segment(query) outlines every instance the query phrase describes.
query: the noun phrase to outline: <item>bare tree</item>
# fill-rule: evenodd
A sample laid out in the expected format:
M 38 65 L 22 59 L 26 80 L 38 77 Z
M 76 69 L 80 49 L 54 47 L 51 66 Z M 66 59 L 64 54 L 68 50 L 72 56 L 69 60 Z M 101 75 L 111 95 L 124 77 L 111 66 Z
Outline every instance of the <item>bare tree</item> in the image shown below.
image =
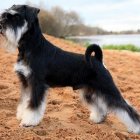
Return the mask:
M 56 21 L 57 25 L 57 26 L 59 29 L 58 36 L 61 37 L 65 37 L 70 35 L 74 33 L 71 33 L 74 31 L 75 33 L 75 29 L 73 30 L 74 25 L 77 25 L 82 23 L 81 19 L 80 18 L 77 13 L 73 11 L 69 12 L 64 11 L 64 10 L 59 7 L 53 7 L 50 12 L 51 12 Z

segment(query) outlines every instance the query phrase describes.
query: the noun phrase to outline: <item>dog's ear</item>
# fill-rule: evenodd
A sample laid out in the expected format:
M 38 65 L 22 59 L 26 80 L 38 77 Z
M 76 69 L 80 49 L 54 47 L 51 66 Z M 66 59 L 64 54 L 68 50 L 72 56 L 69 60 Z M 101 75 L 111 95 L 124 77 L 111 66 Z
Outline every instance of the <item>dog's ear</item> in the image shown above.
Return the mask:
M 25 16 L 27 20 L 27 21 L 31 23 L 34 22 L 37 17 L 39 12 L 40 12 L 40 9 L 38 8 L 27 6 L 25 6 Z

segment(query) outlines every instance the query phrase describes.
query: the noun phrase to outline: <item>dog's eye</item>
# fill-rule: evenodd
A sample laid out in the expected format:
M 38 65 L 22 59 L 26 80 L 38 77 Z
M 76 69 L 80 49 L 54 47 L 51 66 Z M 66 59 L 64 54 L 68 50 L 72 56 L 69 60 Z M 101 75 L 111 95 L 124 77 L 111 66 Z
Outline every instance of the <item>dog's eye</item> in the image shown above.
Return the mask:
M 4 13 L 2 16 L 2 18 L 6 19 L 10 19 L 12 16 L 12 15 L 8 13 Z
M 21 17 L 17 14 L 12 17 L 16 20 L 19 20 L 20 18 Z

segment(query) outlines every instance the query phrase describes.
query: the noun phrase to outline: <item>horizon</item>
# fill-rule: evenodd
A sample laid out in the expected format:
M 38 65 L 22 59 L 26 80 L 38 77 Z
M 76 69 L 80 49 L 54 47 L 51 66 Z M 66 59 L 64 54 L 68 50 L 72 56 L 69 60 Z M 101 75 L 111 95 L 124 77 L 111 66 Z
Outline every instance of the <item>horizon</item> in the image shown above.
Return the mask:
M 5 0 L 5 2 L 1 3 L 0 8 L 0 10 L 6 9 L 13 5 L 14 4 L 23 4 L 31 2 L 31 3 L 36 5 L 38 6 L 42 6 L 43 4 L 43 8 L 48 9 L 52 8 L 50 7 L 58 6 L 67 11 L 74 11 L 78 13 L 84 23 L 89 26 L 102 28 L 103 30 L 116 32 L 132 30 L 133 31 L 138 31 L 136 30 L 140 29 L 140 7 L 139 9 L 140 1 L 138 0 L 97 0 L 99 1 L 93 0 L 77 0 L 75 3 L 75 0 L 70 0 L 72 1 L 68 2 L 65 0 L 54 0 L 56 1 L 48 0 L 47 2 L 44 0 L 36 0 L 32 1 L 22 0 L 16 0 L 13 2 L 14 1 Z

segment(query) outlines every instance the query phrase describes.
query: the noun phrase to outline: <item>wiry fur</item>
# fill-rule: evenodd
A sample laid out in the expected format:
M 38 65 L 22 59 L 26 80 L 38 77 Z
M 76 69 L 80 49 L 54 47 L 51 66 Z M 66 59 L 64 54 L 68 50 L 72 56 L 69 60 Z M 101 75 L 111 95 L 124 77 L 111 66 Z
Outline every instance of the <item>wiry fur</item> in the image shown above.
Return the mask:
M 18 45 L 18 43 L 23 34 L 27 31 L 27 23 L 26 20 L 23 26 L 24 27 L 18 28 L 17 28 L 16 32 L 15 30 L 10 28 L 11 27 L 7 27 L 5 34 L 6 36 L 7 41 L 6 48 L 10 51 L 15 51 L 17 49 Z
M 21 73 L 22 74 L 27 78 L 31 73 L 31 69 L 25 64 L 21 61 L 19 62 L 17 62 L 14 67 L 14 69 L 17 73 Z
M 101 48 L 97 45 L 93 44 L 88 47 L 84 55 L 65 51 L 59 48 L 52 44 L 44 38 L 41 32 L 39 25 L 37 16 L 39 9 L 31 7 L 24 5 L 15 5 L 8 10 L 13 10 L 17 12 L 20 16 L 18 22 L 11 22 L 7 15 L 7 13 L 3 13 L 2 17 L 6 18 L 0 22 L 2 28 L 1 33 L 5 32 L 7 28 L 4 28 L 3 21 L 4 21 L 10 29 L 10 34 L 13 30 L 15 31 L 22 30 L 17 36 L 13 36 L 13 32 L 9 39 L 11 43 L 14 39 L 14 41 L 19 44 L 17 45 L 19 53 L 16 67 L 15 67 L 22 84 L 21 101 L 18 107 L 17 112 L 17 117 L 21 122 L 21 126 L 34 126 L 38 124 L 41 120 L 43 116 L 45 109 L 45 91 L 50 87 L 62 87 L 71 86 L 74 90 L 79 89 L 83 90 L 82 95 L 91 112 L 90 119 L 96 123 L 100 123 L 105 120 L 108 113 L 113 112 L 117 114 L 121 118 L 122 122 L 126 125 L 129 131 L 136 133 L 140 133 L 140 117 L 138 113 L 124 100 L 114 82 L 111 75 L 108 70 L 104 67 L 103 60 L 103 54 Z M 90 56 L 92 52 L 96 52 L 94 56 Z M 25 20 L 27 23 L 28 28 L 25 28 Z M 14 18 L 15 14 L 11 16 Z M 11 26 L 7 23 L 11 23 Z
M 21 87 L 21 96 L 18 107 L 17 108 L 17 118 L 20 122 L 21 120 L 20 126 L 34 126 L 39 124 L 39 123 L 42 119 L 45 111 L 46 105 L 46 96 L 45 96 L 40 105 L 39 108 L 37 108 L 33 110 L 32 109 L 28 107 L 28 104 L 31 98 L 31 91 L 30 87 Z

